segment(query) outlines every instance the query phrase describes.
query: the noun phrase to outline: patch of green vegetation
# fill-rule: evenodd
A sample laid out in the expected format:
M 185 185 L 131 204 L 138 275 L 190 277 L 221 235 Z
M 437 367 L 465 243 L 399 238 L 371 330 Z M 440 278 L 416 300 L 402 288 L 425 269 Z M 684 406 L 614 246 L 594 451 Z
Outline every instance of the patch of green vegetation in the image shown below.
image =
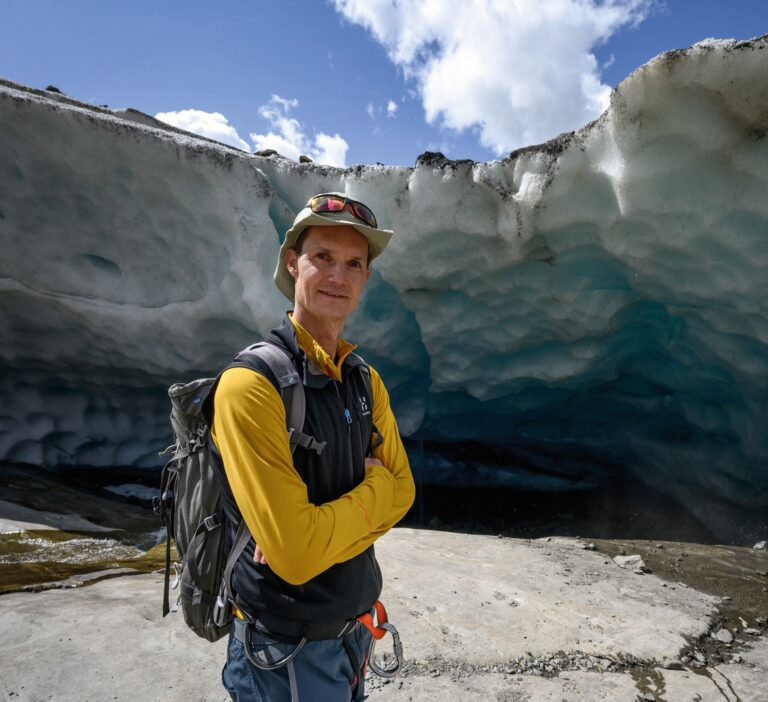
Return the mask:
M 676 587 L 681 583 L 702 592 L 725 598 L 719 608 L 725 626 L 731 629 L 744 626 L 739 621 L 744 616 L 753 626 L 757 617 L 765 617 L 768 610 L 768 552 L 744 547 L 663 541 L 611 540 L 593 539 L 599 551 L 611 558 L 617 555 L 640 554 L 650 572 Z
M 165 568 L 165 544 L 159 544 L 145 551 L 114 539 L 93 535 L 50 530 L 42 530 L 4 534 L 0 534 L 0 594 L 21 590 L 27 586 L 68 579 L 73 576 L 117 568 L 132 568 L 144 574 Z M 176 559 L 175 549 L 172 549 L 172 558 Z

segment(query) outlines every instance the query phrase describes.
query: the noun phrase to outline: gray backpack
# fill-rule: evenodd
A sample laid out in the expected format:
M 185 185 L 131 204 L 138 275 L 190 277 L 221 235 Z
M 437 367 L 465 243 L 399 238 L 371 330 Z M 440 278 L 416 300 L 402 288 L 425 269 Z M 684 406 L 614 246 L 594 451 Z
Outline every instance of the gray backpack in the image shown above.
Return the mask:
M 178 600 L 186 623 L 196 634 L 210 641 L 216 641 L 228 633 L 232 624 L 231 603 L 233 599 L 230 580 L 235 564 L 251 537 L 244 522 L 240 523 L 230 550 L 226 553 L 225 537 L 226 529 L 223 509 L 220 461 L 210 438 L 209 415 L 206 402 L 217 383 L 220 374 L 215 378 L 199 379 L 186 384 L 174 384 L 168 391 L 172 403 L 171 421 L 175 442 L 160 454 L 174 453 L 162 470 L 160 496 L 154 507 L 166 526 L 166 562 L 163 601 L 163 617 L 170 613 L 169 596 L 171 587 L 179 588 Z M 249 367 L 256 370 L 254 360 L 260 359 L 268 365 L 277 380 L 286 409 L 287 429 L 292 452 L 298 444 L 321 453 L 325 445 L 302 432 L 306 408 L 302 382 L 288 354 L 273 344 L 261 342 L 240 352 L 229 367 Z M 171 559 L 170 537 L 174 540 L 181 563 L 173 563 L 176 575 L 174 585 L 170 585 Z

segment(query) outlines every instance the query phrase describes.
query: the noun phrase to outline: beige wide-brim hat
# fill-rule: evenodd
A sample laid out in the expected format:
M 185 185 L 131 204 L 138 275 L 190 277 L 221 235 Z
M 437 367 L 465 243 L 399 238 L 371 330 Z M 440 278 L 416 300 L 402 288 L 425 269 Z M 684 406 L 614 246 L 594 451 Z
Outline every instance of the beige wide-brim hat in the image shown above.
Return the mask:
M 394 232 L 390 230 L 386 230 L 369 227 L 355 217 L 346 208 L 343 212 L 325 213 L 321 214 L 315 213 L 307 206 L 298 213 L 291 228 L 286 232 L 285 239 L 280 249 L 274 276 L 275 283 L 280 291 L 293 303 L 295 294 L 294 279 L 289 272 L 285 263 L 284 256 L 286 250 L 294 247 L 297 240 L 302 231 L 310 226 L 329 226 L 350 225 L 366 237 L 369 245 L 370 259 L 374 259 L 384 251 Z M 327 193 L 340 195 L 347 197 L 340 193 Z

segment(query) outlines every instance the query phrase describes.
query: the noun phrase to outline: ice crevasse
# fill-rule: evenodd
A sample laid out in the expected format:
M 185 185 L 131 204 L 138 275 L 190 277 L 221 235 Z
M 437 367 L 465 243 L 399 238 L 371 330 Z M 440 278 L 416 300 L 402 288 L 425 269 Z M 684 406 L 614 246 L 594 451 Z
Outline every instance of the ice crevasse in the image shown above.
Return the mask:
M 378 259 L 363 302 L 345 333 L 386 380 L 421 483 L 488 484 L 564 491 L 593 486 L 625 472 L 668 494 L 721 532 L 717 509 L 725 504 L 755 516 L 768 507 L 768 37 L 743 42 L 711 40 L 658 57 L 634 72 L 614 91 L 609 109 L 589 126 L 489 163 L 449 160 L 438 154 L 423 154 L 412 168 L 365 166 L 339 169 L 288 160 L 276 154 L 251 155 L 175 129 L 133 110 L 109 110 L 3 80 L 0 88 L 0 459 L 44 465 L 154 466 L 168 438 L 166 385 L 216 371 L 239 349 L 263 337 L 281 318 L 288 304 L 271 283 L 280 240 L 294 215 L 313 192 L 340 190 L 371 205 L 383 225 L 398 232 L 385 255 Z

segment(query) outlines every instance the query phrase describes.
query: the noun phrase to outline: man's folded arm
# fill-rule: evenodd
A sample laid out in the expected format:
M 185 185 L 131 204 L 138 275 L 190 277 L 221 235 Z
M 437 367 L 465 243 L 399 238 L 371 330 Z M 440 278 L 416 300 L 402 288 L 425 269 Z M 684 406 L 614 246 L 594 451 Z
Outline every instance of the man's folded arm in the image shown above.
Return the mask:
M 374 450 L 374 456 L 380 460 L 391 473 L 395 481 L 392 505 L 384 520 L 358 542 L 352 544 L 344 554 L 342 560 L 352 557 L 366 548 L 386 533 L 405 516 L 415 500 L 415 486 L 407 455 L 402 442 L 394 415 L 391 409 L 388 392 L 378 373 L 371 367 L 371 379 L 373 399 L 373 421 L 383 440 L 381 446 Z
M 290 584 L 302 584 L 335 564 L 349 559 L 365 550 L 375 538 L 369 536 L 391 517 L 398 478 L 387 467 L 373 466 L 367 469 L 364 481 L 340 498 L 321 505 L 309 503 L 306 486 L 295 469 L 286 436 L 286 419 L 283 401 L 271 382 L 262 375 L 246 368 L 232 368 L 223 373 L 216 391 L 212 436 L 223 460 L 228 482 L 244 520 L 274 572 Z
M 383 439 L 383 443 L 374 452 L 375 457 L 380 459 L 390 471 L 395 479 L 394 494 L 391 509 L 385 520 L 378 526 L 386 531 L 402 519 L 413 504 L 415 497 L 415 484 L 407 455 L 401 439 L 396 421 L 390 405 L 389 394 L 377 371 L 371 367 L 373 402 L 373 422 Z

